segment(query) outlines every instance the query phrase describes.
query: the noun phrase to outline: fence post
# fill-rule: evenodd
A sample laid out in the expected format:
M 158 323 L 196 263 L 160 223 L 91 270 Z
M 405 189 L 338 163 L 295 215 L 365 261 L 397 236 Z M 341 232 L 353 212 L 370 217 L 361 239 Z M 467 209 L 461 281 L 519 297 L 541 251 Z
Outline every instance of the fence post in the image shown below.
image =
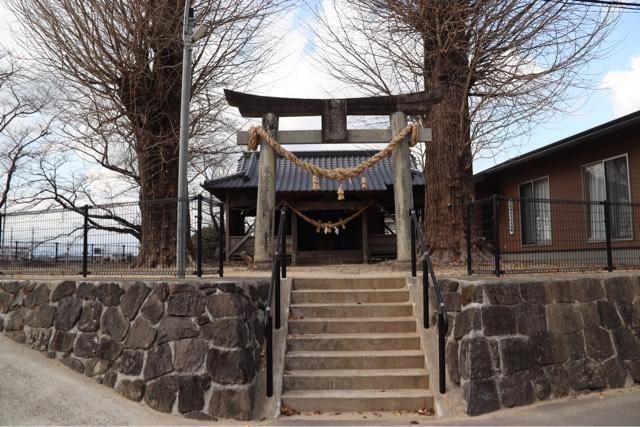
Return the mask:
M 473 272 L 472 265 L 472 246 L 471 223 L 471 218 L 473 206 L 473 201 L 468 203 L 466 211 L 466 242 L 467 248 L 466 246 L 467 256 L 467 274 L 471 276 Z
M 422 270 L 423 278 L 422 276 L 423 306 L 423 328 L 428 329 L 430 324 L 429 315 L 429 274 L 427 262 L 423 254 L 422 263 Z
M 83 208 L 83 241 L 82 267 L 82 276 L 87 278 L 88 270 L 88 218 L 89 206 L 85 205 Z
M 197 277 L 202 277 L 202 205 L 203 197 L 201 193 L 197 197 L 197 252 L 196 256 L 197 268 L 196 273 Z
M 281 262 L 281 269 L 282 279 L 286 278 L 287 273 L 286 266 L 286 214 L 286 208 L 283 207 L 281 213 L 283 220 L 283 225 L 282 236 L 280 236 L 281 242 L 280 240 L 281 246 L 280 250 Z
M 224 208 L 224 204 L 221 203 L 219 206 L 220 210 L 219 239 L 218 237 L 219 245 L 219 260 L 218 271 L 219 277 L 223 277 L 223 267 L 225 252 L 224 247 L 225 249 L 225 231 Z
M 124 262 L 126 261 L 125 246 L 126 245 L 122 245 L 122 261 Z
M 611 208 L 611 204 L 608 200 L 604 200 L 606 201 L 602 202 L 604 211 L 605 232 L 606 246 L 607 268 L 609 272 L 613 271 L 614 266 L 613 265 L 612 251 L 611 236 L 611 214 L 610 210 Z
M 499 231 L 499 198 L 495 193 L 492 198 L 493 212 L 493 224 L 494 244 L 495 248 L 494 255 L 494 271 L 495 275 L 499 277 L 501 273 L 500 244 Z
M 439 343 L 438 348 L 439 358 L 438 356 L 439 372 L 439 391 L 442 395 L 446 393 L 446 365 L 445 361 L 446 333 L 444 326 L 444 314 L 440 309 L 438 312 L 438 341 Z
M 416 277 L 417 273 L 416 244 L 416 225 L 414 220 L 415 218 L 415 213 L 413 209 L 410 212 L 410 240 L 411 262 L 411 273 L 412 277 Z
M 272 333 L 273 335 L 272 316 L 270 307 L 267 307 L 266 312 L 267 321 L 266 322 L 266 329 L 265 333 L 266 337 L 266 382 L 267 396 L 270 397 L 273 395 L 273 340 Z
M 276 256 L 275 265 L 273 271 L 272 271 L 275 282 L 274 288 L 275 298 L 275 328 L 279 330 L 281 326 L 281 290 L 280 265 L 280 260 L 279 256 Z
M 54 264 L 57 264 L 58 262 L 59 248 L 59 244 L 57 241 L 55 244 L 55 251 L 54 260 Z
M 0 213 L 0 257 L 4 256 L 5 252 L 4 243 L 4 231 L 3 227 L 4 223 L 3 219 L 3 215 L 4 214 Z

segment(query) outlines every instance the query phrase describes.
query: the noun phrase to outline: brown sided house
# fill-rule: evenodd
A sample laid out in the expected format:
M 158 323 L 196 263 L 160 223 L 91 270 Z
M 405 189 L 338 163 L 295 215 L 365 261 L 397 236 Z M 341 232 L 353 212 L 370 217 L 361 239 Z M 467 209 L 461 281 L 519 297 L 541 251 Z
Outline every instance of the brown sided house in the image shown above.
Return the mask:
M 475 199 L 471 211 L 475 232 L 488 242 L 490 248 L 499 248 L 503 255 L 554 253 L 556 260 L 565 257 L 586 262 L 603 258 L 608 236 L 613 253 L 615 265 L 640 265 L 638 249 L 640 245 L 640 111 L 638 111 L 527 153 L 474 175 Z M 490 198 L 494 195 L 501 196 L 494 201 Z

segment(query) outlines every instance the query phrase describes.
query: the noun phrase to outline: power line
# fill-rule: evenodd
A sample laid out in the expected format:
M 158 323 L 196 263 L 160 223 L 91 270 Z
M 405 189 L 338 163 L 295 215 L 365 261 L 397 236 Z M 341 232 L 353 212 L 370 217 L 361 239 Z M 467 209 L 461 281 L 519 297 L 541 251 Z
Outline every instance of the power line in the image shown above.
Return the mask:
M 640 3 L 634 2 L 628 2 L 609 0 L 573 0 L 574 3 L 581 3 L 601 5 L 611 6 L 618 7 L 631 7 L 640 8 Z
M 552 1 L 556 3 L 566 4 L 569 5 L 573 4 L 577 5 L 599 7 L 606 7 L 613 8 L 625 11 L 640 11 L 640 3 L 638 2 L 621 1 L 607 0 L 544 0 L 547 1 Z

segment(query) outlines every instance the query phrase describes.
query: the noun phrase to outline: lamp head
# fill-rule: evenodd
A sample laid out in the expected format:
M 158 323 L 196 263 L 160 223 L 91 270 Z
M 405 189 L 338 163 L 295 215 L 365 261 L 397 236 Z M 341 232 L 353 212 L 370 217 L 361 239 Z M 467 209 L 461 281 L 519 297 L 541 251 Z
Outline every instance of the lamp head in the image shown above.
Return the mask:
M 208 35 L 210 31 L 210 27 L 208 24 L 204 23 L 200 25 L 199 25 L 197 29 L 194 32 L 192 36 L 192 42 L 196 42 L 204 38 Z

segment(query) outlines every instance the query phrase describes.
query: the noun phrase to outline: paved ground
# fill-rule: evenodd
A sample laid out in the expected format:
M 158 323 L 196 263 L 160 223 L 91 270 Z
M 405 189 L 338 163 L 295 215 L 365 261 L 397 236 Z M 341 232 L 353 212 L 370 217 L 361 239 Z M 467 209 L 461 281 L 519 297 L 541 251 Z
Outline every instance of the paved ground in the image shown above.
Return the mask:
M 437 418 L 414 415 L 383 415 L 379 413 L 367 414 L 342 414 L 335 416 L 323 416 L 319 417 L 301 416 L 282 418 L 273 423 L 279 425 L 297 425 L 320 426 L 345 425 L 355 426 L 374 425 L 487 425 L 539 425 L 543 426 L 554 425 L 560 426 L 575 425 L 640 425 L 640 386 L 628 389 L 607 391 L 602 393 L 593 393 L 572 398 L 562 399 L 524 407 L 503 410 L 477 417 L 466 417 Z
M 93 380 L 70 370 L 57 361 L 46 358 L 45 355 L 15 342 L 0 334 L 0 424 L 7 425 L 166 425 L 176 424 L 176 418 L 164 415 L 123 398 L 112 390 L 97 383 Z
M 127 400 L 111 390 L 28 348 L 0 335 L 0 424 L 5 425 L 195 425 L 194 421 L 158 413 L 139 404 Z M 442 425 L 640 425 L 640 386 L 629 389 L 609 391 L 508 410 L 473 418 L 466 417 L 441 419 L 410 414 L 350 414 L 285 417 L 254 424 L 281 425 L 401 425 L 423 424 Z M 248 425 L 244 423 L 224 420 L 212 425 Z

